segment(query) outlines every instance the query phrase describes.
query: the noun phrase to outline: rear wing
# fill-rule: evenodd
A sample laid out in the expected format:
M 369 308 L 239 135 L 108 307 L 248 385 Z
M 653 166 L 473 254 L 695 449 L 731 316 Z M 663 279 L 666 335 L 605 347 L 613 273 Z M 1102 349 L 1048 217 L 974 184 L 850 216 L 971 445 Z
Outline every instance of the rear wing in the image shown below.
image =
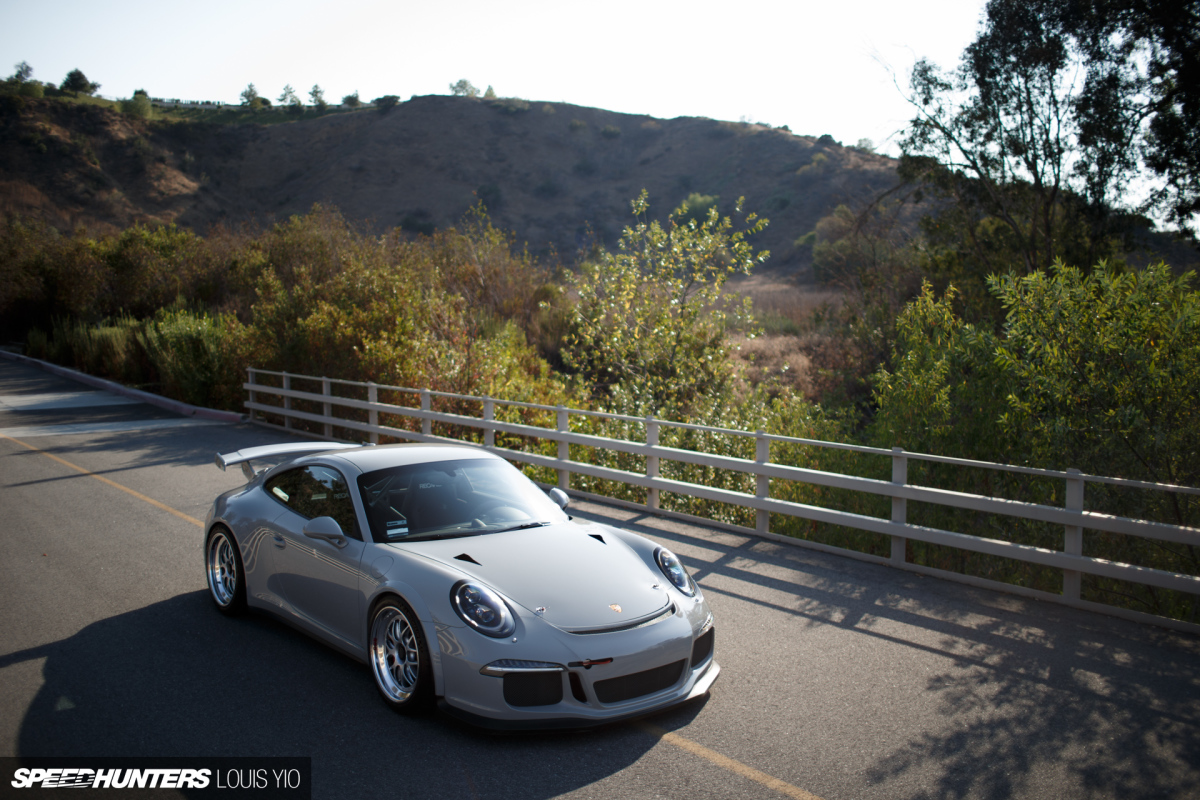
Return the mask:
M 228 454 L 215 454 L 215 464 L 223 471 L 230 466 L 241 464 L 242 470 L 248 481 L 253 479 L 257 473 L 250 462 L 257 461 L 271 462 L 272 466 L 286 460 L 304 455 L 362 447 L 364 445 L 335 442 L 304 442 L 300 443 L 284 443 L 247 448 Z

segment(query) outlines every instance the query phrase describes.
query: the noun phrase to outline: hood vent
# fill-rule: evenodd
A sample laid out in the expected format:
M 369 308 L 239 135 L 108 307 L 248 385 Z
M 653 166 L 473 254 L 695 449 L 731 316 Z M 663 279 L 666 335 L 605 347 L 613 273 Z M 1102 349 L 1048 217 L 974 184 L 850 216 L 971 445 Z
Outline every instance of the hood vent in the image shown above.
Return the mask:
M 596 540 L 602 544 L 606 544 L 606 543 L 600 534 L 587 534 L 592 538 Z
M 464 553 L 454 557 L 457 561 L 458 560 L 466 562 L 481 566 L 482 565 L 468 554 Z

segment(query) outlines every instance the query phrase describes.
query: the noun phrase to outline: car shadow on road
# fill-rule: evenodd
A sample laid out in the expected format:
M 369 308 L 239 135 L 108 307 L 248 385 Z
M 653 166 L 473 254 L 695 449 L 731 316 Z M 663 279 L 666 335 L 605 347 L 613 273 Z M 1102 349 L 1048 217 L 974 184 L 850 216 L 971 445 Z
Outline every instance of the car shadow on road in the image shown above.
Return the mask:
M 860 770 L 867 785 L 895 788 L 894 797 L 932 798 L 1056 796 L 1141 797 L 1200 798 L 1200 637 L 900 571 L 749 536 L 686 527 L 639 513 L 614 510 L 599 514 L 590 508 L 583 514 L 594 521 L 611 521 L 670 545 L 698 580 L 718 614 L 726 599 L 754 606 L 773 635 L 769 647 L 786 651 L 782 660 L 830 671 L 847 668 L 835 660 L 807 659 L 801 636 L 789 642 L 781 624 L 808 631 L 831 625 L 839 632 L 821 640 L 847 642 L 842 652 L 863 652 L 868 640 L 881 646 L 870 650 L 884 668 L 873 673 L 880 680 L 888 658 L 935 668 L 910 679 L 914 705 L 936 710 L 922 725 L 893 724 L 886 711 L 894 701 L 882 684 L 851 687 L 866 724 L 902 733 L 876 750 L 885 754 L 864 762 Z M 758 647 L 754 637 L 744 637 L 731 656 L 730 637 L 738 634 L 725 625 L 723 664 L 736 670 L 738 650 Z M 792 683 L 795 695 L 826 685 L 809 672 L 773 676 Z
M 313 797 L 447 797 L 530 798 L 555 797 L 601 780 L 639 760 L 658 740 L 633 724 L 619 724 L 589 731 L 501 736 L 478 731 L 438 714 L 404 718 L 388 710 L 377 696 L 368 669 L 263 614 L 226 619 L 215 612 L 205 592 L 193 592 L 92 624 L 65 640 L 0 657 L 0 668 L 35 659 L 44 659 L 44 682 L 20 723 L 17 756 L 157 756 L 190 757 L 313 756 Z M 674 724 L 683 724 L 696 709 L 672 711 Z

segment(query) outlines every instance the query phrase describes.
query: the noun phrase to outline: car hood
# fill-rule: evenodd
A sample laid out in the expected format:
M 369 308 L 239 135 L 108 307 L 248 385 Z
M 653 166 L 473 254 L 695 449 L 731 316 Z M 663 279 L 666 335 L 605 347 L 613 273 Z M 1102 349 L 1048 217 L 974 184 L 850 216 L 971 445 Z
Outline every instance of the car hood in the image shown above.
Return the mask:
M 662 610 L 669 604 L 665 577 L 649 568 L 619 537 L 599 526 L 589 526 L 588 533 L 570 522 L 539 528 L 428 542 L 398 543 L 392 546 L 438 561 L 476 579 L 557 627 L 567 630 L 602 629 L 624 625 Z

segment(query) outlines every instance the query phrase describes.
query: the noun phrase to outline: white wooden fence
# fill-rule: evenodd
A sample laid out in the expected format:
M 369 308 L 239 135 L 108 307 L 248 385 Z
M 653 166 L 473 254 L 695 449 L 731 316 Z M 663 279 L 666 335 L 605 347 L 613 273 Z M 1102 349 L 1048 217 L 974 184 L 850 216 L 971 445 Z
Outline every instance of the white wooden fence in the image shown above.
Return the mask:
M 334 429 L 362 435 L 356 438 L 378 443 L 380 436 L 411 441 L 448 441 L 432 432 L 434 422 L 482 431 L 482 446 L 512 461 L 556 470 L 558 486 L 574 494 L 677 517 L 696 518 L 659 508 L 659 494 L 664 491 L 755 510 L 755 528 L 703 520 L 708 524 L 849 557 L 1200 634 L 1200 625 L 1080 599 L 1081 575 L 1090 574 L 1200 595 L 1199 576 L 1114 562 L 1082 555 L 1084 528 L 1200 547 L 1200 529 L 1103 514 L 1084 509 L 1085 486 L 1092 483 L 1200 496 L 1200 489 L 1149 483 L 1081 474 L 1078 470 L 1055 471 L 874 448 L 574 409 L 252 369 L 248 370 L 246 407 L 255 422 L 289 430 L 300 420 L 321 426 L 324 438 L 334 438 Z M 913 460 L 1017 473 L 1066 482 L 1063 508 L 908 484 L 908 462 Z M 905 521 L 908 500 L 1064 526 L 1064 549 L 1060 551 L 916 525 Z M 914 564 L 905 560 L 908 539 L 1022 561 L 1062 570 L 1062 593 L 1058 594 Z M 891 482 L 771 462 L 771 444 L 786 443 L 887 456 L 893 465 Z M 780 514 L 887 535 L 892 543 L 890 559 L 770 532 L 770 514 Z M 891 498 L 890 520 L 770 497 L 773 478 Z M 660 446 L 659 433 L 666 427 L 755 439 L 754 460 Z M 664 478 L 659 473 L 662 461 L 675 461 L 755 476 L 755 494 Z M 571 431 L 571 417 L 596 417 L 644 425 L 645 441 L 620 440 Z M 571 473 L 644 488 L 645 504 L 637 504 L 570 489 Z M 645 472 L 631 472 L 570 459 L 571 444 L 645 457 Z M 555 457 L 495 445 L 496 432 L 558 443 Z M 555 428 L 497 420 L 497 406 L 553 413 Z M 480 406 L 481 417 L 432 410 L 434 397 Z M 380 414 L 420 421 L 420 432 L 380 424 Z M 420 401 L 418 407 L 378 402 L 379 392 L 412 396 Z M 335 394 L 334 387 L 366 395 L 365 401 Z M 295 390 L 294 382 L 322 387 L 320 392 Z M 294 401 L 304 401 L 321 413 L 295 409 Z M 345 411 L 356 411 L 359 419 L 348 418 Z

